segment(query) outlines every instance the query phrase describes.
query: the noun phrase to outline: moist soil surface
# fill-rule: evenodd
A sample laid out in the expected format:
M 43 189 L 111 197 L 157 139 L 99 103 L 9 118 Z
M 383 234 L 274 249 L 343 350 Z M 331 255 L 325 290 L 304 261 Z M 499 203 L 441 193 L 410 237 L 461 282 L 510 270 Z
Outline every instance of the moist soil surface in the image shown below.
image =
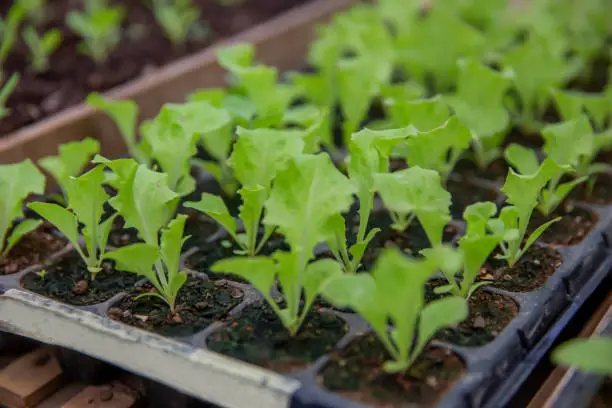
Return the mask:
M 76 252 L 72 252 L 45 269 L 47 272 L 43 279 L 38 273 L 28 273 L 22 280 L 22 286 L 26 289 L 45 296 L 73 305 L 91 305 L 101 303 L 109 299 L 118 293 L 131 291 L 139 277 L 135 274 L 126 272 L 116 271 L 110 263 L 103 263 L 103 270 L 92 280 L 85 264 Z
M 297 335 L 292 337 L 274 313 L 266 303 L 258 303 L 243 310 L 237 318 L 224 327 L 211 334 L 207 340 L 207 347 L 213 351 L 282 373 L 286 373 L 304 369 L 318 358 L 332 350 L 345 334 L 347 330 L 347 325 L 342 319 L 330 313 L 324 312 L 315 307 L 311 309 Z
M 2 69 L 9 75 L 14 72 L 22 74 L 18 85 L 6 104 L 13 108 L 10 116 L 0 122 L 0 135 L 5 135 L 21 127 L 40 120 L 55 113 L 64 108 L 82 102 L 89 92 L 95 91 L 102 92 L 136 77 L 146 74 L 169 62 L 190 54 L 218 41 L 262 22 L 308 0 L 243 0 L 240 5 L 234 7 L 222 6 L 219 0 L 193 0 L 194 5 L 201 10 L 202 29 L 198 31 L 209 34 L 193 36 L 183 47 L 175 47 L 165 36 L 162 27 L 158 24 L 146 2 L 140 0 L 110 1 L 112 5 L 123 5 L 126 16 L 122 24 L 121 39 L 118 45 L 103 63 L 97 64 L 89 57 L 80 53 L 78 49 L 81 38 L 64 25 L 65 17 L 69 11 L 82 7 L 82 3 L 71 0 L 56 0 L 47 3 L 43 13 L 46 19 L 38 28 L 40 34 L 56 27 L 63 33 L 62 45 L 51 55 L 49 71 L 38 75 L 30 68 L 29 51 L 21 37 L 14 47 Z M 5 1 L 0 6 L 0 15 L 4 18 L 13 2 Z
M 191 335 L 206 328 L 210 324 L 223 318 L 236 306 L 242 301 L 243 292 L 224 281 L 213 282 L 208 280 L 190 276 L 183 287 L 179 291 L 175 305 L 175 314 L 171 313 L 167 304 L 157 297 L 147 296 L 134 301 L 136 295 L 154 291 L 153 287 L 148 283 L 139 287 L 129 296 L 109 309 L 108 314 L 112 319 L 137 327 L 170 337 L 183 337 Z
M 545 217 L 537 210 L 533 212 L 528 229 L 528 235 L 541 225 L 554 218 L 561 217 L 560 220 L 550 225 L 539 238 L 539 242 L 560 246 L 574 245 L 580 243 L 588 234 L 595 225 L 597 221 L 596 215 L 589 211 L 579 208 L 571 206 L 560 206 L 549 216 Z
M 513 300 L 506 296 L 481 290 L 476 290 L 469 299 L 469 317 L 455 328 L 442 329 L 436 336 L 437 339 L 461 346 L 476 347 L 485 345 L 494 340 L 518 313 L 518 306 Z
M 394 374 L 385 373 L 382 368 L 383 364 L 389 357 L 384 347 L 374 335 L 368 334 L 356 339 L 341 351 L 332 353 L 329 364 L 318 377 L 319 383 L 327 389 L 354 400 L 381 408 L 404 407 L 431 407 L 452 387 L 464 371 L 464 364 L 460 358 L 447 349 L 428 347 L 406 373 Z
M 473 161 L 464 159 L 459 161 L 454 168 L 453 174 L 461 177 L 464 179 L 482 179 L 502 184 L 504 182 L 508 172 L 508 167 L 506 163 L 503 159 L 498 159 L 491 162 L 485 170 L 481 170 Z
M 450 209 L 453 219 L 459 220 L 463 218 L 463 213 L 466 207 L 477 202 L 491 201 L 495 203 L 498 198 L 498 193 L 494 190 L 479 186 L 473 183 L 449 180 L 446 188 L 451 195 L 451 205 Z
M 0 257 L 0 275 L 7 275 L 16 273 L 28 267 L 44 263 L 49 257 L 66 246 L 66 241 L 53 233 L 54 229 L 51 225 L 45 222 L 35 230 L 25 235 L 21 239 L 12 249 L 6 257 Z
M 195 271 L 206 274 L 212 279 L 222 278 L 244 283 L 247 281 L 232 274 L 218 273 L 210 271 L 210 267 L 219 260 L 238 256 L 236 252 L 240 250 L 240 248 L 231 237 L 227 236 L 206 244 L 204 240 L 200 241 L 203 245 L 198 247 L 201 248 L 185 260 L 185 266 Z M 278 250 L 288 250 L 289 248 L 280 234 L 273 234 L 264 245 L 258 255 L 269 255 Z
M 483 269 L 481 269 L 480 280 L 491 282 L 493 286 L 502 289 L 513 292 L 526 292 L 533 291 L 544 285 L 548 279 L 557 269 L 561 265 L 562 261 L 561 255 L 553 248 L 532 245 L 516 264 L 512 267 L 508 267 L 505 260 L 495 259 L 492 255 L 486 262 Z

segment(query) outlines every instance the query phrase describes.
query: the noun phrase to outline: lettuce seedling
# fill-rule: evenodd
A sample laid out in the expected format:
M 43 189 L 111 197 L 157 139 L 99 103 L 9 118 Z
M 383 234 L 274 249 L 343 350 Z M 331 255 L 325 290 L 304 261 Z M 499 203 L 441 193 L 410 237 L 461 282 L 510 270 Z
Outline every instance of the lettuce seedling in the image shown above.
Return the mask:
M 9 10 L 5 19 L 0 21 L 0 81 L 3 81 L 3 72 L 4 64 L 9 53 L 10 53 L 18 38 L 18 34 L 19 26 L 24 18 L 25 12 L 23 8 L 20 4 L 14 4 Z
M 612 338 L 602 337 L 592 337 L 590 338 L 576 338 L 566 342 L 556 348 L 552 354 L 552 361 L 556 364 L 577 368 L 582 371 L 599 375 L 612 375 Z
M 434 272 L 440 268 L 439 261 L 430 259 L 414 260 L 406 256 L 396 249 L 388 249 L 383 251 L 375 265 L 372 274 L 338 275 L 328 280 L 323 288 L 323 297 L 337 307 L 355 309 L 370 325 L 392 358 L 383 365 L 384 370 L 392 373 L 406 371 L 417 359 L 427 344 L 440 329 L 453 326 L 467 318 L 468 310 L 466 301 L 462 297 L 452 296 L 426 304 L 424 300 L 425 285 Z
M 351 135 L 357 131 L 366 117 L 373 100 L 380 91 L 380 87 L 385 83 L 384 73 L 380 70 L 385 68 L 374 56 L 367 55 L 339 62 L 337 69 L 337 83 L 339 99 L 340 104 L 344 118 L 343 127 L 343 133 L 345 146 L 349 143 Z
M 175 304 L 178 293 L 187 279 L 187 272 L 181 271 L 180 259 L 181 249 L 184 243 L 189 237 L 183 237 L 186 215 L 181 214 L 168 223 L 167 227 L 162 230 L 160 245 L 155 245 L 144 243 L 138 243 L 123 247 L 107 254 L 105 258 L 115 260 L 117 269 L 134 273 L 146 277 L 157 290 L 144 293 L 134 297 L 135 301 L 144 297 L 156 297 L 164 301 L 169 307 L 172 314 L 176 311 Z
M 402 127 L 411 125 L 421 132 L 428 132 L 443 125 L 451 116 L 449 109 L 441 97 L 438 96 L 427 99 L 389 98 L 385 100 L 385 108 L 387 114 L 395 126 Z
M 61 31 L 57 29 L 52 29 L 39 36 L 35 28 L 31 26 L 27 26 L 23 32 L 23 38 L 30 51 L 31 57 L 31 64 L 35 71 L 39 73 L 46 72 L 49 67 L 49 56 L 54 53 L 56 49 L 60 46 L 63 37 Z
M 360 266 L 361 259 L 369 243 L 380 230 L 376 228 L 367 231 L 369 219 L 373 207 L 375 180 L 375 174 L 380 173 L 387 173 L 389 166 L 389 156 L 397 144 L 406 139 L 409 135 L 417 132 L 414 127 L 410 126 L 404 128 L 379 131 L 365 129 L 353 135 L 349 145 L 349 154 L 347 166 L 350 181 L 354 184 L 357 190 L 357 196 L 359 203 L 359 224 L 355 243 L 348 249 L 347 244 L 345 219 L 340 213 L 329 222 L 335 234 L 327 243 L 334 256 L 343 266 L 345 272 L 350 274 L 356 272 Z
M 450 174 L 461 156 L 469 146 L 472 139 L 472 133 L 461 121 L 457 116 L 453 116 L 444 123 L 444 124 L 429 131 L 418 133 L 409 137 L 405 142 L 406 148 L 406 161 L 409 166 L 419 166 L 424 168 L 436 170 L 440 174 L 442 183 L 445 185 Z
M 518 232 L 512 229 L 505 231 L 500 226 L 501 220 L 493 218 L 497 212 L 497 206 L 491 202 L 480 202 L 468 206 L 464 212 L 463 217 L 466 222 L 466 234 L 458 241 L 458 250 L 446 247 L 427 249 L 422 252 L 428 257 L 437 257 L 448 260 L 460 254 L 463 260 L 463 268 L 460 282 L 456 281 L 455 274 L 458 270 L 448 264 L 441 268 L 449 284 L 435 289 L 436 293 L 450 293 L 468 300 L 475 291 L 482 286 L 489 283 L 485 281 L 476 282 L 483 264 L 502 240 L 514 239 Z
M 526 129 L 530 131 L 539 129 L 538 119 L 542 117 L 550 100 L 550 88 L 560 88 L 575 75 L 576 67 L 573 60 L 569 60 L 561 53 L 557 52 L 542 38 L 532 32 L 527 40 L 521 45 L 504 55 L 502 62 L 503 69 L 511 69 L 514 73 L 514 87 L 518 94 L 519 100 L 509 106 L 521 125 Z M 538 65 L 534 65 L 533 61 L 538 61 Z
M 49 174 L 53 176 L 61 189 L 65 199 L 68 203 L 68 187 L 72 182 L 72 178 L 79 176 L 92 157 L 99 152 L 100 144 L 96 139 L 86 138 L 78 142 L 71 142 L 60 145 L 58 156 L 50 156 L 43 158 L 38 161 L 38 165 Z
M 25 14 L 35 25 L 39 26 L 45 22 L 46 17 L 45 12 L 45 8 L 47 0 L 18 0 L 14 3 L 22 7 Z
M 499 246 L 502 252 L 501 259 L 505 259 L 510 267 L 514 266 L 522 256 L 550 225 L 560 220 L 560 216 L 537 227 L 525 241 L 525 237 L 531 216 L 538 203 L 541 192 L 548 182 L 559 173 L 559 166 L 551 159 L 547 158 L 533 173 L 519 175 L 511 167 L 505 183 L 501 190 L 505 193 L 509 205 L 502 209 L 499 216 L 501 223 L 494 223 L 494 233 L 503 234 L 503 239 Z M 509 230 L 517 230 L 518 234 L 508 234 Z
M 19 81 L 20 77 L 18 73 L 13 73 L 8 81 L 4 84 L 0 90 L 0 120 L 4 118 L 10 114 L 11 110 L 6 105 L 9 97 L 16 87 Z
M 303 153 L 304 143 L 300 136 L 301 131 L 292 130 L 259 129 L 251 130 L 239 128 L 237 132 L 238 136 L 228 163 L 241 186 L 238 192 L 242 198 L 239 216 L 243 223 L 245 234 L 238 234 L 238 228 L 235 220 L 220 197 L 204 192 L 199 202 L 188 202 L 183 205 L 189 208 L 193 208 L 206 214 L 219 223 L 242 249 L 240 253 L 252 256 L 257 254 L 274 231 L 274 227 L 265 225 L 263 237 L 257 243 L 257 238 L 263 213 L 265 201 L 269 198 L 272 187 L 272 183 L 278 172 L 285 168 L 290 159 Z
M 239 86 L 244 89 L 246 95 L 256 108 L 257 116 L 252 123 L 252 127 L 266 127 L 277 126 L 281 120 L 285 111 L 296 95 L 296 91 L 291 85 L 278 83 L 278 72 L 276 68 L 263 65 L 254 65 L 254 46 L 242 43 L 220 49 L 217 53 L 219 64 L 230 72 L 235 78 Z
M 156 19 L 163 29 L 168 39 L 172 42 L 174 46 L 181 46 L 185 44 L 188 39 L 189 33 L 200 17 L 200 10 L 193 4 L 192 0 L 153 0 L 152 7 Z
M 415 166 L 407 169 L 391 173 L 374 175 L 374 185 L 390 215 L 393 222 L 392 228 L 401 231 L 409 227 L 415 217 L 419 220 L 433 248 L 442 244 L 443 229 L 451 219 L 450 211 L 451 199 L 451 194 L 442 187 L 440 175 L 437 171 Z
M 231 141 L 231 118 L 225 110 L 216 108 L 206 102 L 192 102 L 183 104 L 165 104 L 158 115 L 153 120 L 144 122 L 140 128 L 143 139 L 150 148 L 152 160 L 168 175 L 169 188 L 184 197 L 195 190 L 195 181 L 190 172 L 191 159 L 197 152 L 197 144 L 202 139 L 206 145 L 212 147 L 211 152 L 217 153 L 221 157 L 225 156 L 229 150 L 228 140 Z
M 22 208 L 23 202 L 30 194 L 43 194 L 45 186 L 45 177 L 29 159 L 16 164 L 0 165 L 0 191 L 2 191 L 3 198 L 0 202 L 0 212 L 2 216 L 0 219 L 0 256 L 5 257 L 23 236 L 37 228 L 41 224 L 41 220 L 26 219 L 16 224 L 17 219 L 22 217 Z
M 433 79 L 434 89 L 439 92 L 447 90 L 455 84 L 458 74 L 458 68 L 456 62 L 461 57 L 482 60 L 486 47 L 486 39 L 481 32 L 464 21 L 455 13 L 443 7 L 433 7 L 424 18 L 418 19 L 406 35 L 402 35 L 397 38 L 398 58 L 401 66 L 421 84 L 426 84 L 429 79 Z M 436 46 L 442 44 L 445 46 Z
M 541 132 L 545 142 L 543 150 L 547 157 L 557 164 L 557 169 L 552 176 L 545 189 L 541 190 L 537 208 L 543 215 L 550 215 L 566 197 L 576 185 L 588 180 L 591 175 L 608 170 L 610 166 L 602 163 L 590 164 L 592 159 L 596 153 L 592 129 L 586 116 L 582 116 L 575 120 L 546 126 Z M 532 174 L 538 171 L 539 163 L 536 153 L 531 149 L 512 143 L 506 150 L 505 155 L 507 161 L 521 174 Z M 575 175 L 579 176 L 571 180 L 562 182 L 563 176 Z
M 73 245 L 75 249 L 87 266 L 87 270 L 91 275 L 92 280 L 96 279 L 97 274 L 103 270 L 101 266 L 105 253 L 110 230 L 116 214 L 102 221 L 104 213 L 104 205 L 110 197 L 104 192 L 103 183 L 105 178 L 103 166 L 98 166 L 78 178 L 70 177 L 66 185 L 68 197 L 68 209 L 54 203 L 36 202 L 28 204 L 28 207 L 53 224 L 60 230 Z M 85 240 L 86 254 L 79 243 L 80 230 Z
M 300 155 L 289 160 L 285 169 L 279 171 L 266 204 L 266 213 L 263 223 L 269 227 L 277 228 L 284 236 L 291 249 L 289 253 L 278 251 L 271 257 L 243 257 L 221 260 L 211 267 L 214 272 L 232 273 L 250 281 L 263 296 L 293 337 L 298 332 L 308 313 L 312 304 L 329 279 L 342 274 L 341 266 L 335 260 L 325 259 L 309 263 L 314 256 L 314 247 L 329 238 L 329 220 L 348 209 L 353 199 L 354 188 L 348 179 L 337 170 L 328 155 Z M 278 279 L 287 307 L 281 308 L 271 296 L 271 291 L 276 279 Z
M 84 12 L 72 11 L 67 14 L 66 19 L 66 25 L 74 32 L 83 38 L 83 42 L 79 44 L 80 51 L 84 54 L 90 57 L 98 64 L 104 63 L 110 53 L 118 44 L 121 38 L 121 24 L 125 16 L 124 8 L 119 6 L 115 7 L 107 6 L 96 8 L 89 8 Z
M 92 162 L 103 164 L 113 172 L 112 184 L 118 193 L 107 201 L 124 219 L 126 228 L 132 227 L 136 229 L 140 238 L 146 243 L 157 247 L 159 243 L 159 232 L 174 216 L 180 196 L 168 187 L 168 175 L 164 173 L 159 173 L 149 169 L 145 165 L 139 164 L 134 159 L 125 159 L 109 160 L 97 154 Z
M 501 156 L 501 150 L 500 146 L 509 129 L 510 119 L 508 112 L 504 105 L 504 98 L 510 86 L 513 73 L 510 71 L 498 72 L 473 60 L 463 59 L 458 61 L 459 70 L 456 93 L 444 96 L 444 100 L 450 105 L 457 116 L 472 132 L 472 149 L 475 163 L 483 170 L 494 160 Z
M 586 113 L 591 120 L 597 132 L 602 132 L 606 130 L 606 124 L 612 125 L 612 95 L 610 92 L 592 93 L 568 90 L 563 90 L 555 89 L 551 91 L 562 121 L 568 121 L 577 119 Z
M 136 133 L 137 129 L 138 107 L 134 101 L 130 100 L 112 100 L 104 98 L 100 93 L 90 93 L 87 97 L 86 102 L 90 105 L 100 110 L 110 117 L 118 128 L 130 155 L 140 163 L 150 167 L 152 160 L 150 147 L 143 141 L 138 144 Z

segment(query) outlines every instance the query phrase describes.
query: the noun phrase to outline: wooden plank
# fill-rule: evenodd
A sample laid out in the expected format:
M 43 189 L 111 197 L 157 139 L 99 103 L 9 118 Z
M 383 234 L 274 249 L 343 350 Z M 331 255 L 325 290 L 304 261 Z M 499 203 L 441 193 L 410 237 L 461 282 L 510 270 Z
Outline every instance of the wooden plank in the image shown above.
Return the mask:
M 0 404 L 10 408 L 25 408 L 32 407 L 51 394 L 63 383 L 64 379 L 61 368 L 51 349 L 47 347 L 42 347 L 18 358 L 0 371 Z
M 61 406 L 66 403 L 74 397 L 86 387 L 86 385 L 80 382 L 73 382 L 67 384 L 50 396 L 37 405 L 36 404 L 36 408 L 57 408 Z
M 546 406 L 549 400 L 554 394 L 564 377 L 568 373 L 568 368 L 561 366 L 557 365 L 536 394 L 531 400 L 527 408 L 541 408 Z M 606 298 L 593 314 L 591 316 L 589 320 L 582 329 L 577 337 L 583 338 L 590 337 L 594 332 L 606 314 L 612 310 L 612 292 L 610 292 Z
M 128 387 L 118 381 L 111 382 L 111 384 L 99 386 L 89 386 L 84 389 L 69 401 L 62 406 L 62 408 L 80 408 L 84 407 L 93 408 L 129 408 L 134 407 L 138 399 L 138 395 Z

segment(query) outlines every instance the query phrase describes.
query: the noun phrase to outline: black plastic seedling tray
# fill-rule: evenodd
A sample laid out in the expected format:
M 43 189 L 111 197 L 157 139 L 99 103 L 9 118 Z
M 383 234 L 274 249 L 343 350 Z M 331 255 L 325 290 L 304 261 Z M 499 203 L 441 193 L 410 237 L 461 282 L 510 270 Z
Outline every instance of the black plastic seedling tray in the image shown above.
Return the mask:
M 206 336 L 228 323 L 214 323 L 206 329 L 184 338 L 168 338 L 117 322 L 107 317 L 109 309 L 127 295 L 119 294 L 100 304 L 88 306 L 70 306 L 29 292 L 21 288 L 20 281 L 26 275 L 42 268 L 38 265 L 9 276 L 0 276 L 0 329 L 19 334 L 68 349 L 58 354 L 68 372 L 89 382 L 99 381 L 110 366 L 101 364 L 94 359 L 99 359 L 149 378 L 155 407 L 195 407 L 199 400 L 227 407 L 257 407 L 344 408 L 365 406 L 320 388 L 315 378 L 330 357 L 323 355 L 308 368 L 290 375 L 283 375 L 216 354 L 206 349 Z M 523 360 L 540 357 L 535 354 L 538 342 L 557 320 L 554 330 L 559 330 L 565 321 L 556 319 L 566 309 L 571 310 L 611 269 L 612 207 L 579 204 L 597 214 L 597 224 L 578 245 L 558 248 L 563 263 L 540 289 L 526 293 L 513 293 L 491 287 L 482 289 L 511 297 L 519 307 L 519 313 L 491 343 L 481 347 L 464 347 L 438 342 L 459 355 L 465 363 L 465 373 L 452 388 L 438 399 L 437 407 L 481 407 L 498 391 L 517 379 L 510 375 Z M 331 310 L 347 322 L 349 330 L 335 348 L 343 348 L 354 338 L 368 330 L 368 325 L 356 315 Z M 247 284 L 228 281 L 228 285 L 238 288 L 244 293 L 241 303 L 229 313 L 237 317 L 243 309 L 262 300 L 256 291 Z M 212 191 L 210 179 L 199 179 L 200 191 Z M 219 240 L 224 233 L 220 231 L 209 237 L 209 244 Z M 56 260 L 73 250 L 67 247 L 52 258 Z M 198 251 L 197 246 L 183 254 L 182 261 Z M 189 272 L 206 280 L 206 275 L 195 271 Z M 483 182 L 482 187 L 491 187 L 491 182 Z

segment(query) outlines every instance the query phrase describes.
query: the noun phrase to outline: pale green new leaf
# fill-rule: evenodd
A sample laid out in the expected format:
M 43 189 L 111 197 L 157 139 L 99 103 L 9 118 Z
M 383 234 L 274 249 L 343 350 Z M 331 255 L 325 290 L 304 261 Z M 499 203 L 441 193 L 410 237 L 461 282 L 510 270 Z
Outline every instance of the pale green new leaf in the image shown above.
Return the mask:
M 442 186 L 439 174 L 435 171 L 416 166 L 392 173 L 375 175 L 375 187 L 388 210 L 403 215 L 415 214 L 426 232 L 432 246 L 440 244 L 442 240 L 443 228 L 451 218 L 450 214 L 451 196 Z
M 450 113 L 448 108 L 441 97 L 434 97 L 433 98 L 412 100 L 404 99 L 390 99 L 386 101 L 386 107 L 393 124 L 398 127 L 411 125 L 422 132 L 430 131 L 443 125 L 450 117 Z
M 588 163 L 594 155 L 593 132 L 588 118 L 584 115 L 581 115 L 575 119 L 555 124 L 548 125 L 542 129 L 542 135 L 545 142 L 543 148 L 544 153 L 550 158 L 560 165 L 570 165 L 577 169 L 585 159 Z
M 431 302 L 425 306 L 421 312 L 419 323 L 417 346 L 412 352 L 412 360 L 416 359 L 425 346 L 440 329 L 447 327 L 451 327 L 465 320 L 468 316 L 468 306 L 467 302 L 463 297 L 453 296 Z
M 577 338 L 569 341 L 556 348 L 553 352 L 552 357 L 553 362 L 561 365 L 575 367 L 582 371 L 602 375 L 612 375 L 612 338 L 600 337 L 594 337 L 590 338 Z
M 34 231 L 42 224 L 42 220 L 25 219 L 15 226 L 15 227 L 6 239 L 6 244 L 0 254 L 1 256 L 5 256 L 10 253 L 11 249 L 18 243 L 20 239 L 30 232 Z
M 277 265 L 273 258 L 260 256 L 255 257 L 238 257 L 226 259 L 217 262 L 211 267 L 211 271 L 218 273 L 229 273 L 243 278 L 247 280 L 265 297 L 268 302 L 275 303 L 271 297 L 270 292 L 274 284 L 275 278 L 277 271 Z
M 50 156 L 43 158 L 38 161 L 39 166 L 54 177 L 63 191 L 65 196 L 67 195 L 67 187 L 70 178 L 79 176 L 92 157 L 99 152 L 100 144 L 96 139 L 86 138 L 78 142 L 71 142 L 60 145 L 58 156 Z
M 38 202 L 28 203 L 28 208 L 34 211 L 42 217 L 57 227 L 68 240 L 72 243 L 75 248 L 79 247 L 79 242 L 78 220 L 75 214 L 61 206 L 53 203 Z
M 189 237 L 183 238 L 184 229 L 187 216 L 183 214 L 179 214 L 175 219 L 168 223 L 167 228 L 163 229 L 161 236 L 160 255 L 167 272 L 167 278 L 168 286 L 166 291 L 161 294 L 168 299 L 168 303 L 173 306 L 178 292 L 185 282 L 187 278 L 186 272 L 180 270 L 180 258 L 182 246 Z M 165 273 L 162 271 L 157 271 L 158 274 Z
M 278 173 L 269 198 L 265 205 L 267 211 L 264 220 L 264 224 L 278 227 L 285 236 L 293 251 L 302 252 L 306 259 L 310 258 L 316 244 L 326 240 L 331 234 L 328 225 L 328 220 L 339 213 L 347 211 L 353 200 L 354 188 L 348 179 L 337 170 L 328 155 L 306 155 L 298 156 L 289 160 L 287 167 Z
M 303 308 L 306 310 L 311 308 L 310 307 L 316 298 L 322 291 L 330 280 L 334 278 L 342 275 L 342 269 L 339 263 L 331 259 L 322 259 L 309 264 L 308 265 L 304 273 L 303 287 L 304 291 L 304 304 Z
M 453 116 L 442 125 L 427 132 L 421 132 L 408 138 L 406 142 L 406 161 L 411 166 L 419 166 L 423 168 L 437 170 L 440 174 L 443 183 L 445 184 L 448 177 L 462 153 L 468 148 L 472 139 L 472 133 L 460 120 L 457 116 Z
M 520 174 L 527 175 L 535 174 L 540 167 L 536 152 L 532 149 L 512 142 L 505 150 L 504 155 L 507 162 L 517 170 Z
M 27 159 L 19 163 L 0 166 L 0 191 L 2 191 L 3 198 L 0 202 L 0 252 L 6 255 L 6 244 L 7 234 L 16 219 L 22 216 L 22 205 L 24 200 L 31 194 L 43 194 L 45 186 L 45 177 L 36 167 L 31 160 Z
M 185 202 L 184 206 L 188 208 L 192 208 L 206 214 L 212 218 L 218 223 L 236 240 L 236 222 L 235 218 L 231 216 L 227 207 L 221 197 L 209 193 L 203 192 L 200 201 L 196 202 Z
M 125 246 L 106 254 L 104 258 L 114 260 L 116 263 L 115 270 L 131 272 L 145 277 L 154 285 L 158 292 L 163 292 L 164 288 L 160 286 L 155 272 L 153 266 L 159 257 L 159 250 L 157 246 L 143 243 L 138 243 Z
M 304 143 L 301 137 L 302 132 L 298 130 L 252 129 L 237 128 L 238 137 L 228 163 L 233 170 L 235 177 L 243 187 L 253 188 L 259 185 L 268 191 L 278 171 L 284 168 L 289 159 L 303 153 Z
M 131 166 L 129 162 L 121 162 L 114 165 L 115 161 L 106 164 L 112 169 L 131 170 L 121 174 L 116 174 L 120 177 L 117 184 L 118 194 L 110 199 L 109 203 L 125 220 L 125 228 L 133 227 L 137 229 L 141 238 L 147 243 L 154 246 L 158 246 L 158 234 L 161 228 L 165 226 L 173 216 L 179 199 L 179 195 L 168 188 L 168 175 L 155 172 L 143 165 Z

